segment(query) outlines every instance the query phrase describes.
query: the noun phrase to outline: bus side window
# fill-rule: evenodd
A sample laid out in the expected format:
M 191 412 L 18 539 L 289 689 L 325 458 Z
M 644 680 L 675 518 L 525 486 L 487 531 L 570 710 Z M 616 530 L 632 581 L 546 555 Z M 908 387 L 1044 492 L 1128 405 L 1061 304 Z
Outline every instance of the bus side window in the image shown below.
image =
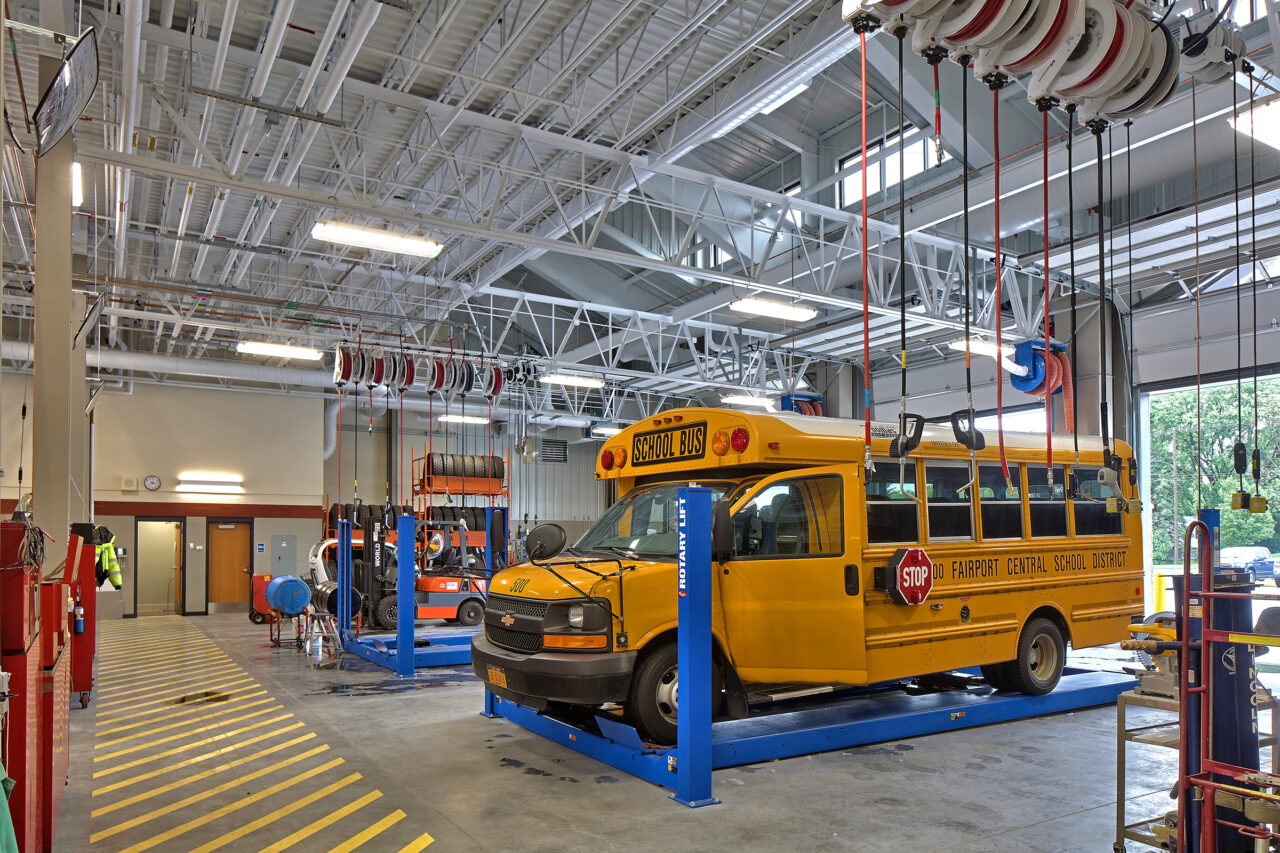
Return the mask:
M 1077 467 L 1072 469 L 1079 479 L 1079 496 L 1072 500 L 1077 535 L 1117 535 L 1122 533 L 1122 520 L 1120 513 L 1107 513 L 1106 508 L 1106 499 L 1111 496 L 1110 491 L 1097 481 L 1098 469 Z
M 965 463 L 946 461 L 927 461 L 925 467 L 927 520 L 930 540 L 943 539 L 974 539 L 971 489 L 965 489 L 970 480 L 969 466 Z
M 772 483 L 744 505 L 734 516 L 735 556 L 748 558 L 837 555 L 843 553 L 842 507 L 843 491 L 840 477 L 834 474 Z
M 979 464 L 979 480 L 983 534 L 983 539 L 1014 539 L 1023 537 L 1020 468 L 1016 465 L 1010 466 L 1012 492 L 1004 477 L 1002 467 L 997 464 Z
M 1067 508 L 1064 485 L 1065 480 L 1063 468 L 1055 466 L 1053 470 L 1053 487 L 1048 486 L 1047 468 L 1040 465 L 1027 465 L 1027 486 L 1030 509 L 1031 533 L 1032 537 L 1054 537 L 1067 535 Z
M 907 461 L 901 475 L 898 460 L 878 459 L 874 472 L 867 473 L 866 498 L 868 541 L 872 543 L 891 542 L 919 542 L 919 522 L 916 502 L 914 498 L 916 487 L 915 462 Z

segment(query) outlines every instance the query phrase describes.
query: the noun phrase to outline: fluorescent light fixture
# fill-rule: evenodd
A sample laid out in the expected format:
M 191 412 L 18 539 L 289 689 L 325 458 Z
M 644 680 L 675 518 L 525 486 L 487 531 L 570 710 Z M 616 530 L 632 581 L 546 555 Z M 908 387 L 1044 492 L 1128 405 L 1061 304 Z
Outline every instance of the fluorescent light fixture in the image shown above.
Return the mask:
M 768 115 L 781 106 L 794 98 L 809 88 L 809 81 L 798 85 L 789 90 L 776 100 L 760 110 L 760 114 Z
M 311 234 L 313 239 L 374 250 L 421 257 L 430 259 L 438 256 L 443 245 L 435 240 L 398 232 L 333 221 L 317 221 L 313 227 Z
M 81 164 L 77 162 L 73 162 L 71 169 L 71 203 L 74 208 L 79 208 L 83 203 L 84 199 L 83 176 Z
M 445 414 L 438 418 L 439 422 L 478 425 L 489 424 L 490 420 L 486 417 L 482 417 L 469 415 Z
M 592 389 L 598 389 L 604 386 L 604 380 L 595 377 L 556 373 L 549 373 L 541 376 L 539 381 L 545 384 L 556 384 L 569 387 Z
M 1258 141 L 1280 149 L 1280 98 L 1254 108 L 1251 122 L 1248 110 L 1240 110 L 1238 116 L 1227 118 L 1228 123 L 1237 131 L 1251 136 Z
M 622 427 L 614 425 L 602 424 L 596 424 L 591 427 L 591 435 L 599 437 L 610 437 L 618 435 L 622 431 Z
M 721 402 L 727 405 L 763 408 L 768 411 L 776 411 L 776 402 L 769 398 L 743 394 L 730 394 L 721 397 Z
M 308 347 L 259 341 L 242 341 L 236 346 L 239 353 L 273 357 L 294 358 L 312 361 L 318 360 L 323 356 L 321 351 Z
M 243 482 L 243 476 L 232 473 L 200 472 L 183 472 L 178 474 L 179 482 L 217 483 L 222 483 L 239 484 Z
M 175 487 L 176 492 L 211 494 L 241 494 L 246 491 L 242 485 L 225 484 L 191 483 L 184 483 Z
M 974 338 L 969 341 L 968 348 L 972 353 L 994 358 L 998 352 L 1006 357 L 1014 354 L 1014 346 L 1007 344 L 1002 344 L 998 351 L 995 342 L 986 339 Z M 963 353 L 967 347 L 964 339 L 956 339 L 948 343 L 949 348 Z
M 813 319 L 818 313 L 817 309 L 808 306 L 781 302 L 755 297 L 745 297 L 730 303 L 729 308 L 736 312 L 750 315 L 783 320 L 801 322 Z

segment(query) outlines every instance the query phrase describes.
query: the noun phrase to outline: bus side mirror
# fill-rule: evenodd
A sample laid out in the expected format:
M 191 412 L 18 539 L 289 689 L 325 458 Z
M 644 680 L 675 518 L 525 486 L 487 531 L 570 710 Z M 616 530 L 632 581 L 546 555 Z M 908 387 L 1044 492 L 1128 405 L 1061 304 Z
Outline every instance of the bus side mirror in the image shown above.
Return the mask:
M 567 535 L 563 527 L 554 523 L 542 523 L 535 527 L 526 535 L 526 551 L 531 561 L 549 560 L 561 553 L 567 544 Z
M 716 503 L 713 511 L 712 534 L 712 557 L 718 562 L 724 562 L 733 556 L 733 524 L 730 512 L 730 506 L 727 500 L 722 499 Z

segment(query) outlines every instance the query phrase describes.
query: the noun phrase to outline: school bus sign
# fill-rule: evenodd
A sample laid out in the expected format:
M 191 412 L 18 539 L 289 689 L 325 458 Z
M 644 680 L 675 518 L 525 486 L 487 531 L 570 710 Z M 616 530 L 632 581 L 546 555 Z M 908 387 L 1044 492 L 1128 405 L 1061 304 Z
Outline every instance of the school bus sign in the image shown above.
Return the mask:
M 907 605 L 917 605 L 923 603 L 931 592 L 933 584 L 933 563 L 922 548 L 897 549 L 890 559 L 886 573 L 888 581 L 888 592 L 896 603 Z

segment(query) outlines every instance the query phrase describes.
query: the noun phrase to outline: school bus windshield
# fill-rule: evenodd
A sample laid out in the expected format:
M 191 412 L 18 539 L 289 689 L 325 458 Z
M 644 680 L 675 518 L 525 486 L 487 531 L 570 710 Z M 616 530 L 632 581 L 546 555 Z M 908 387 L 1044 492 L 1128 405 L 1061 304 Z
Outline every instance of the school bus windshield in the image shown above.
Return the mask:
M 611 506 L 599 520 L 581 537 L 572 550 L 581 553 L 596 551 L 616 552 L 623 551 L 640 556 L 675 559 L 677 549 L 677 490 L 688 483 L 678 482 L 653 485 L 636 489 Z M 714 500 L 718 500 L 736 484 L 729 482 L 698 483 L 712 489 Z

